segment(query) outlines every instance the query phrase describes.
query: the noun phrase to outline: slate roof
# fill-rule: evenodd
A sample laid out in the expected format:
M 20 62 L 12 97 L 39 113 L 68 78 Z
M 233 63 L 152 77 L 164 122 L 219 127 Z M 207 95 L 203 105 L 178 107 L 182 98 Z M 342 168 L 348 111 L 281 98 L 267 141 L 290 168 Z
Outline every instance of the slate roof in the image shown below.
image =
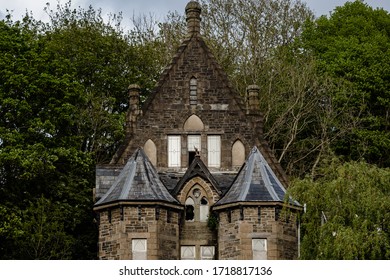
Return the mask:
M 185 173 L 171 193 L 175 196 L 179 193 L 186 182 L 192 178 L 198 176 L 202 178 L 211 183 L 217 192 L 221 194 L 221 191 L 218 183 L 208 169 L 200 158 L 199 156 L 196 156 Z
M 230 188 L 227 192 L 215 205 L 216 206 L 239 202 L 284 202 L 285 200 L 286 190 L 280 182 L 257 147 L 254 147 L 251 151 L 246 161 L 240 170 Z M 290 199 L 290 204 L 297 206 L 301 205 L 296 201 Z
M 121 201 L 156 201 L 180 204 L 177 200 L 171 196 L 167 189 L 160 179 L 156 170 L 141 148 L 138 148 L 132 156 L 131 156 L 113 184 L 102 198 L 94 205 L 95 207 Z

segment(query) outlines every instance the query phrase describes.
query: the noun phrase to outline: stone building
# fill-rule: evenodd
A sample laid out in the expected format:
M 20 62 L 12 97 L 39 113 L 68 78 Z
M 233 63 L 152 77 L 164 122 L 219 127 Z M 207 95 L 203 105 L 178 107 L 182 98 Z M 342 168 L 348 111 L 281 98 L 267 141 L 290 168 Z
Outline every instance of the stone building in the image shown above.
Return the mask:
M 200 35 L 201 7 L 195 0 L 185 6 L 188 33 L 169 66 L 164 71 L 154 91 L 141 106 L 139 97 L 140 89 L 136 84 L 129 87 L 129 107 L 125 140 L 109 164 L 96 167 L 95 209 L 99 218 L 99 259 L 294 259 L 298 257 L 299 245 L 299 232 L 298 217 L 301 207 L 298 202 L 286 197 L 287 178 L 263 138 L 263 120 L 259 108 L 259 87 L 252 85 L 248 86 L 246 94 L 242 97 L 231 88 L 226 75 Z

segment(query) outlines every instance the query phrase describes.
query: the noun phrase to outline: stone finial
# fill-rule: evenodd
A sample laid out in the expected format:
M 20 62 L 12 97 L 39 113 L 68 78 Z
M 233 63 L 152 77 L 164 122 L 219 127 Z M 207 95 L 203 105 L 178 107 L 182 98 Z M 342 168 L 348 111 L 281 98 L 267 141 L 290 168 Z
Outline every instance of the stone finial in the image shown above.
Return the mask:
M 191 1 L 186 5 L 185 9 L 187 26 L 187 31 L 189 36 L 200 33 L 200 24 L 201 18 L 200 16 L 201 12 L 201 8 L 200 4 L 196 1 Z
M 260 103 L 259 94 L 260 89 L 259 86 L 255 85 L 249 85 L 247 88 L 247 108 L 250 113 L 251 113 L 255 112 L 259 110 Z

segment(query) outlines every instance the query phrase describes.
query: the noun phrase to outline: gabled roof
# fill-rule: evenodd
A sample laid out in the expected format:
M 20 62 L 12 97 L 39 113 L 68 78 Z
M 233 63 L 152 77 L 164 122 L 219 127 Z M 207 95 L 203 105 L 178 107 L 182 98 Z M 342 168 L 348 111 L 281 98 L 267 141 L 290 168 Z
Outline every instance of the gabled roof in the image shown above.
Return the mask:
M 211 183 L 212 185 L 219 194 L 221 194 L 221 191 L 219 187 L 218 183 L 212 175 L 199 156 L 196 156 L 183 176 L 172 191 L 172 195 L 177 195 L 181 190 L 187 181 L 191 180 L 190 179 L 198 176 Z
M 227 193 L 214 205 L 217 206 L 240 202 L 285 202 L 286 190 L 278 179 L 257 147 L 254 147 L 248 157 L 248 158 L 240 170 Z M 289 199 L 289 203 L 295 206 L 300 206 L 299 202 Z
M 219 78 L 219 82 L 224 84 L 228 88 L 231 95 L 232 99 L 234 99 L 238 106 L 241 110 L 245 111 L 245 106 L 243 100 L 240 95 L 235 90 L 231 85 L 226 72 L 224 71 L 212 52 L 204 40 L 199 31 L 193 31 L 188 33 L 186 38 L 182 42 L 172 59 L 171 63 L 166 66 L 159 79 L 154 89 L 148 97 L 142 107 L 143 112 L 147 111 L 149 107 L 157 95 L 160 91 L 165 82 L 170 79 L 173 74 L 175 66 L 179 64 L 179 62 L 185 54 L 185 50 L 189 47 L 190 44 L 194 43 L 198 44 L 203 51 L 205 56 L 207 57 L 207 61 L 215 68 L 218 74 Z M 196 1 L 191 1 L 187 4 L 186 8 L 187 26 L 188 24 L 188 8 L 193 9 L 199 9 L 199 24 L 200 22 L 200 4 Z
M 150 161 L 141 148 L 138 148 L 135 152 L 129 159 L 113 184 L 107 192 L 94 206 L 96 207 L 117 202 L 122 202 L 126 201 L 129 202 L 156 201 L 178 204 L 177 200 L 171 196 L 166 188 L 159 178 L 158 174 Z

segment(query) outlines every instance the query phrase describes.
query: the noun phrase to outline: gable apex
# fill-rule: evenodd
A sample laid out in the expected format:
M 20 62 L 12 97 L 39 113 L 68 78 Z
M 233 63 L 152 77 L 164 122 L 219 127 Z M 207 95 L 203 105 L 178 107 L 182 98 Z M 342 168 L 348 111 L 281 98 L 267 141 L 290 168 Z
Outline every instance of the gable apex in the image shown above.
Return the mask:
M 198 176 L 207 181 L 212 185 L 219 195 L 220 194 L 222 193 L 219 186 L 217 182 L 213 176 L 200 158 L 199 156 L 196 156 L 187 170 L 176 186 L 172 191 L 172 195 L 177 195 L 188 181 L 193 178 L 197 176 Z

